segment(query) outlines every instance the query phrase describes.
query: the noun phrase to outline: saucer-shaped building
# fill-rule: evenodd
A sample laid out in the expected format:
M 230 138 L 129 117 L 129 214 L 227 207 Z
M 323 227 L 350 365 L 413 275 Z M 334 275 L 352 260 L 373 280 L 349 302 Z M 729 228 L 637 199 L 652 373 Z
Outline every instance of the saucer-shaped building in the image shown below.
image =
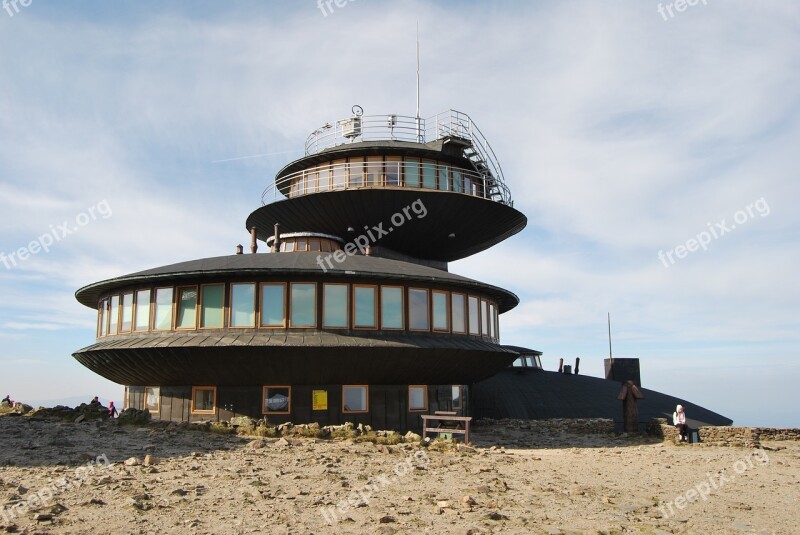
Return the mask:
M 245 227 L 251 234 L 251 253 L 187 261 L 90 284 L 75 293 L 80 302 L 98 312 L 97 342 L 73 354 L 80 363 L 111 381 L 126 385 L 126 407 L 148 408 L 156 418 L 181 421 L 226 420 L 235 416 L 266 417 L 272 422 L 366 423 L 381 428 L 419 428 L 419 414 L 448 409 L 469 415 L 470 386 L 508 367 L 520 354 L 500 345 L 500 315 L 518 305 L 518 298 L 508 290 L 447 272 L 448 263 L 484 250 L 524 229 L 527 218 L 514 207 L 499 164 L 486 139 L 467 115 L 451 110 L 427 119 L 394 115 L 364 116 L 356 106 L 352 117 L 324 125 L 309 136 L 304 156 L 283 168 L 262 196 L 262 205 L 248 216 Z

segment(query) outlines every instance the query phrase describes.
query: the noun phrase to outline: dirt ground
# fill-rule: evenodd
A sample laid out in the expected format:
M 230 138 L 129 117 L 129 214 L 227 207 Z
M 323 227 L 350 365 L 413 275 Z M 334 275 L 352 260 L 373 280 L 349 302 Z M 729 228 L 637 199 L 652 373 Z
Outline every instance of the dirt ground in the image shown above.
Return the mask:
M 548 436 L 518 429 L 481 428 L 473 435 L 473 447 L 446 448 L 444 452 L 414 444 L 383 446 L 349 440 L 293 439 L 257 439 L 160 426 L 122 427 L 115 422 L 65 422 L 57 419 L 0 415 L 0 532 L 21 533 L 122 534 L 190 533 L 215 534 L 276 533 L 586 533 L 702 534 L 715 533 L 799 533 L 797 506 L 800 501 L 800 442 L 766 443 L 764 450 L 665 444 L 642 437 L 557 434 Z

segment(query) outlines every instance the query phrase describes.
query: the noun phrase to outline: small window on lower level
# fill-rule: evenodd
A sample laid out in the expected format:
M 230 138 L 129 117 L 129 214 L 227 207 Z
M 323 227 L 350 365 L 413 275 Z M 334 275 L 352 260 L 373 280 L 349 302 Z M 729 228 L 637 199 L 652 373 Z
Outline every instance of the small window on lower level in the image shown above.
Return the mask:
M 368 412 L 368 386 L 364 385 L 345 385 L 342 390 L 342 395 L 343 413 L 349 413 Z
M 160 387 L 145 387 L 145 408 L 149 410 L 152 413 L 159 413 L 160 391 Z
M 291 411 L 291 386 L 265 386 L 263 389 L 263 407 L 262 412 L 265 414 L 289 414 Z
M 192 412 L 195 413 L 214 414 L 216 411 L 216 387 L 210 386 L 204 386 L 200 387 L 192 387 Z
M 462 389 L 461 385 L 452 385 L 452 409 L 456 410 L 462 408 Z
M 409 385 L 409 411 L 427 411 L 428 407 L 427 390 L 427 385 Z

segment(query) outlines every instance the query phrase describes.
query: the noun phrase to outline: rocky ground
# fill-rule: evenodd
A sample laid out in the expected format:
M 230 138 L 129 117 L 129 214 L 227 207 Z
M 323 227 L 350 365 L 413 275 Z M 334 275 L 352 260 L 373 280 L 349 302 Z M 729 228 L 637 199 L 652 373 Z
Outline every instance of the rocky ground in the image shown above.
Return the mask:
M 648 438 L 535 431 L 497 426 L 479 426 L 473 437 L 474 447 L 404 443 L 389 446 L 357 442 L 352 439 L 252 438 L 212 433 L 167 425 L 121 426 L 116 421 L 88 420 L 79 422 L 35 415 L 0 415 L 0 533 L 214 533 L 546 533 L 646 533 L 800 533 L 795 509 L 800 501 L 800 441 L 767 443 L 763 449 L 754 449 L 665 444 Z

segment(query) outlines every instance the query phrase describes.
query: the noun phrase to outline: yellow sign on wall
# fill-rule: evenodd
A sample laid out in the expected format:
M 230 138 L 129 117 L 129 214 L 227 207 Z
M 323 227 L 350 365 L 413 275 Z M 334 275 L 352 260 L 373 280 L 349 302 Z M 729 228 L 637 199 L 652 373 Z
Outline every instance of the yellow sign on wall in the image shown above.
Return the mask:
M 328 410 L 327 390 L 312 390 L 312 410 Z

